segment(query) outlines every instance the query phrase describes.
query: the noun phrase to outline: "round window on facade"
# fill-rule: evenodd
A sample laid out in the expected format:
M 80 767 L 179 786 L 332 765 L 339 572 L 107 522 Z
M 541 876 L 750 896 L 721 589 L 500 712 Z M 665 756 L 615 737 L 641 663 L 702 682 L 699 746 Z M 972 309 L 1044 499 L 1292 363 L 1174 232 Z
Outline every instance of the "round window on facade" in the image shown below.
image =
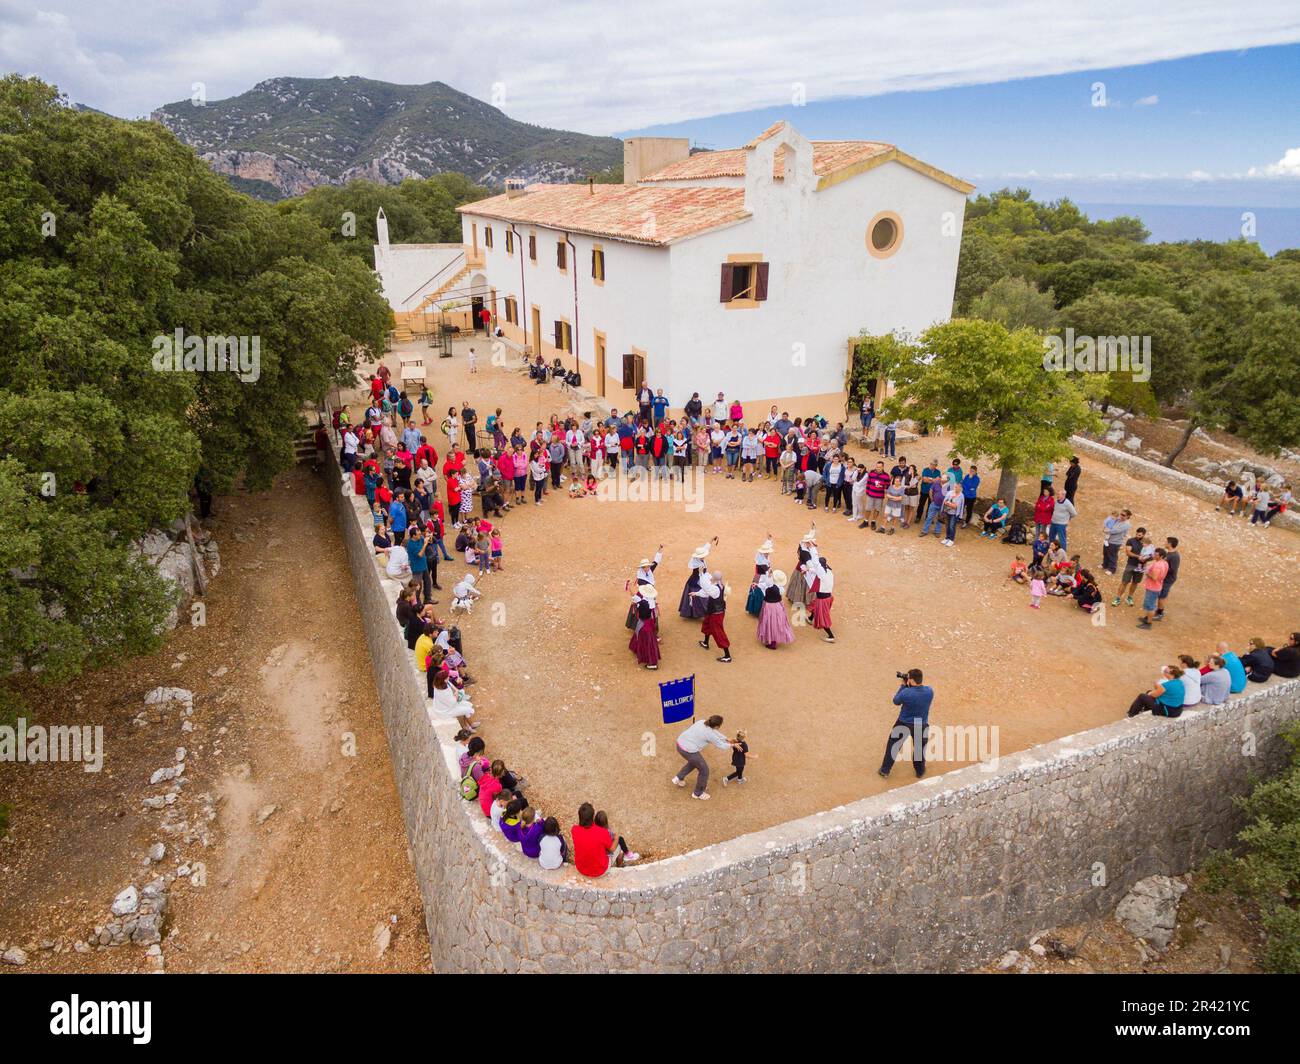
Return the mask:
M 877 214 L 871 221 L 867 230 L 867 243 L 869 252 L 876 258 L 887 258 L 897 250 L 901 242 L 903 230 L 901 218 L 894 212 L 887 211 Z

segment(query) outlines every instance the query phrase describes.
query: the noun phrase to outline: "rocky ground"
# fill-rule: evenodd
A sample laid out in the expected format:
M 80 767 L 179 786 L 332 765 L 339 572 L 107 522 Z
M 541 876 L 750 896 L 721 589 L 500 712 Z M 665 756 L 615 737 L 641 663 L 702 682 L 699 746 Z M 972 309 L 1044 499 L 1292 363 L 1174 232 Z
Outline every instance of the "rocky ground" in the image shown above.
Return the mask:
M 1138 882 L 1108 918 L 1041 932 L 980 970 L 989 973 L 1028 974 L 1147 973 L 1154 974 L 1259 973 L 1258 957 L 1265 939 L 1251 912 L 1229 895 L 1212 895 L 1201 889 L 1194 875 L 1176 877 L 1154 876 Z
M 1174 464 L 1177 470 L 1223 485 L 1229 478 L 1250 485 L 1258 482 L 1273 490 L 1287 484 L 1300 485 L 1300 454 L 1286 449 L 1276 455 L 1265 455 L 1223 431 L 1208 432 L 1198 427 Z M 1162 418 L 1144 418 L 1116 410 L 1105 416 L 1107 431 L 1096 441 L 1160 463 L 1178 446 L 1188 422 Z
M 0 764 L 0 792 L 11 805 L 10 830 L 0 849 L 0 970 L 87 972 L 158 971 L 421 971 L 429 969 L 428 945 L 363 635 L 352 617 L 353 590 L 343 548 L 322 481 L 299 467 L 282 476 L 270 492 L 221 499 L 199 538 L 201 552 L 209 532 L 221 543 L 221 571 L 202 600 L 204 624 L 192 625 L 188 610 L 160 652 L 58 687 L 26 687 L 38 723 L 102 725 L 106 753 L 102 772 L 86 773 L 76 764 Z

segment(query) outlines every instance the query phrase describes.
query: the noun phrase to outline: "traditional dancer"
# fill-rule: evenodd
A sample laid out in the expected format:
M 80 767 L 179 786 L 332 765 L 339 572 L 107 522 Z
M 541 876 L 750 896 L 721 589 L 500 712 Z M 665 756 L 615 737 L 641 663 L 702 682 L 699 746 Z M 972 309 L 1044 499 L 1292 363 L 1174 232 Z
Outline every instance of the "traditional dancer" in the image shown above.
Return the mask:
M 638 585 L 633 601 L 636 612 L 636 623 L 628 648 L 633 651 L 639 664 L 650 670 L 656 670 L 660 659 L 655 618 L 656 589 L 653 584 Z
M 639 563 L 635 575 L 635 585 L 638 590 L 642 585 L 655 585 L 655 571 L 662 559 L 662 543 L 652 559 L 643 557 Z M 630 603 L 626 625 L 628 629 L 634 629 L 636 600 Z M 658 613 L 656 605 L 655 614 L 657 623 Z M 625 586 L 625 590 L 631 590 L 629 586 Z
M 811 599 L 806 572 L 806 568 L 816 544 L 815 527 L 801 538 L 796 564 L 785 593 L 788 601 L 799 609 L 802 618 Z
M 636 581 L 638 585 L 648 584 L 655 585 L 655 571 L 662 560 L 663 545 L 661 543 L 652 560 L 647 558 L 641 559 L 636 574 Z
M 773 550 L 773 541 L 769 535 L 756 554 L 755 559 L 755 570 L 746 603 L 746 612 L 755 617 L 760 615 L 764 599 L 763 589 L 760 585 L 760 581 L 769 572 L 771 564 L 771 554 Z
M 722 663 L 731 663 L 730 642 L 724 627 L 726 606 L 725 595 L 725 585 L 721 571 L 710 571 L 706 569 L 701 571 L 700 582 L 700 589 L 692 593 L 705 604 L 705 613 L 701 629 L 702 639 L 698 642 L 701 647 L 708 649 L 710 645 L 710 638 L 715 639 L 719 648 L 723 651 L 723 656 L 716 659 Z
M 776 570 L 760 578 L 759 586 L 764 599 L 757 627 L 757 637 L 759 642 L 770 649 L 776 649 L 777 645 L 783 643 L 793 643 L 795 636 L 782 597 L 783 592 L 787 585 L 787 576 L 782 570 Z
M 825 631 L 823 639 L 831 644 L 836 641 L 831 625 L 831 608 L 833 604 L 834 575 L 827 561 L 819 555 L 814 545 L 808 565 L 808 570 L 815 577 L 809 591 L 812 597 L 810 609 L 814 629 Z
M 700 577 L 706 566 L 706 559 L 712 546 L 718 544 L 718 536 L 711 541 L 694 550 L 688 564 L 690 572 L 684 587 L 679 605 L 679 616 L 689 620 L 701 620 L 705 614 L 704 601 L 693 594 L 701 588 Z

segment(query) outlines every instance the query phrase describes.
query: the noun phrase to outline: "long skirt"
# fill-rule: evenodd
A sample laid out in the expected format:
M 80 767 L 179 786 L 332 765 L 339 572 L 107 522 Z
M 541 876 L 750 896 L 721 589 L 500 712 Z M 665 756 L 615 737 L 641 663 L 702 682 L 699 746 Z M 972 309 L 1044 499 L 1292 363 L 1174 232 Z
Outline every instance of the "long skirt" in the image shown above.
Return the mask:
M 814 629 L 831 629 L 831 609 L 833 605 L 833 593 L 823 596 L 819 595 L 813 599 L 810 608 Z
M 764 602 L 759 617 L 757 628 L 757 637 L 759 642 L 765 645 L 792 643 L 795 637 L 785 604 L 779 602 Z
M 692 570 L 685 584 L 679 605 L 679 615 L 684 618 L 692 620 L 700 620 L 705 616 L 706 610 L 705 600 L 699 596 L 692 596 L 691 592 L 700 590 L 699 570 Z
M 763 591 L 757 585 L 753 585 L 750 589 L 745 606 L 746 612 L 752 616 L 758 617 L 760 615 L 764 601 Z
M 807 605 L 810 598 L 807 580 L 803 572 L 796 568 L 789 580 L 786 592 L 786 598 L 790 603 L 798 605 Z
M 633 651 L 639 664 L 646 665 L 658 665 L 660 658 L 655 623 L 653 619 L 639 622 L 629 642 L 629 649 Z

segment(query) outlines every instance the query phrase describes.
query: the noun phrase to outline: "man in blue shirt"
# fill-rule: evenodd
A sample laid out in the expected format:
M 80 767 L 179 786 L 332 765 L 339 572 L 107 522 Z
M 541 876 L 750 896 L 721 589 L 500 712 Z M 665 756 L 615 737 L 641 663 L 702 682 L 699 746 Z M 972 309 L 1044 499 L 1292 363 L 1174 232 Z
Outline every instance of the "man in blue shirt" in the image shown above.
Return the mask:
M 961 484 L 964 501 L 964 516 L 963 527 L 969 527 L 973 512 L 980 480 L 976 466 L 972 465 L 968 474 L 962 477 Z
M 656 426 L 665 419 L 669 406 L 669 402 L 663 393 L 663 389 L 658 389 L 652 402 L 653 418 L 653 422 Z
M 1217 646 L 1217 651 L 1224 661 L 1224 667 L 1228 671 L 1230 679 L 1230 693 L 1238 693 L 1244 691 L 1247 685 L 1247 677 L 1245 669 L 1238 655 L 1229 649 L 1229 644 L 1221 641 Z
M 934 481 L 940 479 L 942 475 L 939 466 L 939 461 L 936 457 L 921 472 L 919 503 L 916 519 L 918 523 L 922 521 L 930 500 L 930 491 Z
M 893 703 L 899 707 L 898 717 L 888 737 L 879 774 L 887 779 L 905 739 L 910 737 L 913 742 L 912 760 L 917 779 L 925 775 L 925 749 L 929 736 L 928 717 L 933 697 L 933 689 L 923 684 L 923 675 L 921 669 L 910 669 L 893 699 Z
M 430 573 L 429 561 L 426 555 L 428 542 L 417 524 L 412 530 L 404 545 L 407 552 L 413 580 L 422 582 L 424 602 L 432 602 L 432 588 L 436 580 L 434 574 Z M 434 573 L 436 573 L 437 559 L 436 551 L 433 557 Z
M 408 514 L 405 505 L 405 491 L 397 498 L 390 503 L 389 510 L 390 531 L 393 535 L 394 544 L 402 544 L 408 524 Z

